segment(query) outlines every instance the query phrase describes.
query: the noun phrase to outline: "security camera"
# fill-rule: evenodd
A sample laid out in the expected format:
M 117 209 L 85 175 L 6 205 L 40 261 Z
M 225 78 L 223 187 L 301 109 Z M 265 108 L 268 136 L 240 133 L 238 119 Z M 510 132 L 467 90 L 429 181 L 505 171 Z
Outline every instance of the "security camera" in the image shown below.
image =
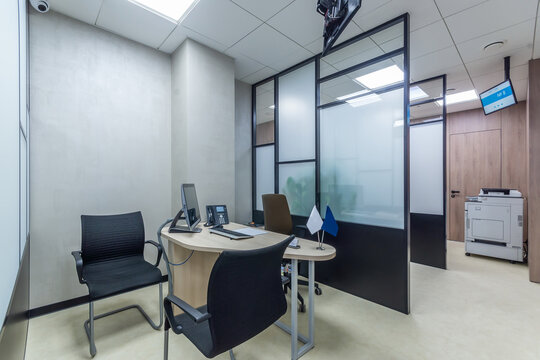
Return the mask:
M 30 3 L 34 9 L 41 13 L 45 13 L 49 11 L 49 4 L 47 0 L 30 0 Z

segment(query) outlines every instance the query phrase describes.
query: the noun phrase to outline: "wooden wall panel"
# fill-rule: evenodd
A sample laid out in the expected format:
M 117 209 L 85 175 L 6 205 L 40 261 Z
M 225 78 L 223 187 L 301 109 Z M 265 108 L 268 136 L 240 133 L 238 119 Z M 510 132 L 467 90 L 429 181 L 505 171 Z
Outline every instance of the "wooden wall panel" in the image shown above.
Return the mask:
M 447 130 L 448 134 L 454 134 L 501 129 L 501 111 L 487 116 L 485 116 L 482 109 L 474 109 L 470 110 L 448 114 L 447 119 Z
M 530 280 L 534 282 L 540 282 L 540 220 L 540 189 L 540 59 L 529 61 L 529 84 L 528 107 L 528 123 L 529 177 L 528 199 L 529 225 L 528 231 L 529 247 L 529 270 Z

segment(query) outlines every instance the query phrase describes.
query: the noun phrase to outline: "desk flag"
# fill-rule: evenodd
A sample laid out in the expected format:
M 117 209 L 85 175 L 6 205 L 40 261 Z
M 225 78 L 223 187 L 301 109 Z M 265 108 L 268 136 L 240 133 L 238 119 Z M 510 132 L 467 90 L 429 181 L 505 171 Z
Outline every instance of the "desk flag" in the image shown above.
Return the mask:
M 324 221 L 322 225 L 322 230 L 334 236 L 336 236 L 338 231 L 338 225 L 329 206 L 327 206 L 326 211 L 326 213 Z
M 320 230 L 322 226 L 323 222 L 319 213 L 316 208 L 316 206 L 314 206 L 312 210 L 309 218 L 306 224 L 306 225 L 308 229 L 312 235 Z

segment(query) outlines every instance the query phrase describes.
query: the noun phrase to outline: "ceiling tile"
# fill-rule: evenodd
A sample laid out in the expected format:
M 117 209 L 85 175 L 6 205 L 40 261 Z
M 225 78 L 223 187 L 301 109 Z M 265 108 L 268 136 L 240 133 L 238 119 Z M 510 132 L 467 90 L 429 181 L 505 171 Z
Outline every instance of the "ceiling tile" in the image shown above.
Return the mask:
M 98 16 L 103 0 L 86 0 L 82 1 L 66 0 L 49 0 L 50 9 L 57 12 L 90 24 L 94 25 Z
M 522 79 L 524 80 L 520 80 L 514 81 L 512 82 L 516 96 L 517 100 L 520 101 L 526 101 L 527 99 L 528 85 L 528 79 Z
M 183 42 L 187 38 L 187 34 L 186 30 L 181 26 L 177 26 L 159 48 L 159 50 L 168 53 L 173 53 Z
M 244 0 L 231 0 L 235 3 L 244 9 L 260 19 L 265 21 L 272 17 L 293 1 L 294 0 L 266 0 L 262 1 Z
M 254 84 L 271 76 L 276 74 L 278 72 L 272 68 L 266 67 L 262 69 L 253 74 L 251 74 L 241 79 L 243 81 L 249 84 Z
M 461 92 L 470 90 L 475 89 L 474 85 L 473 84 L 469 78 L 468 77 L 465 79 L 457 80 L 453 80 L 451 79 L 447 80 L 447 89 L 455 89 L 450 91 L 449 90 L 448 94 L 453 94 Z
M 442 14 L 444 18 L 445 17 L 452 15 L 467 9 L 484 2 L 489 0 L 435 0 L 438 7 Z
M 362 7 L 355 17 L 354 22 L 364 30 L 368 30 L 407 12 L 411 15 L 411 32 L 417 29 L 442 19 L 433 0 L 392 0 L 377 8 L 373 11 L 366 13 L 362 12 Z
M 380 7 L 392 1 L 393 0 L 363 0 L 361 6 L 361 7 L 353 20 L 362 16 L 364 16 L 374 11 Z
M 498 41 L 504 41 L 505 45 L 501 48 L 497 50 L 493 50 L 489 52 L 489 56 L 501 55 L 503 53 L 529 46 L 531 49 L 530 51 L 532 55 L 532 48 L 535 20 L 531 19 L 522 23 L 482 36 L 473 39 L 468 41 L 457 44 L 458 49 L 464 62 L 467 63 L 487 57 L 484 47 L 488 44 Z
M 312 0 L 297 0 L 269 20 L 267 23 L 288 37 L 301 45 L 306 45 L 313 42 L 323 34 L 324 18 L 316 12 L 315 2 Z
M 244 55 L 274 69 L 280 70 L 293 65 L 312 56 L 312 54 L 266 24 L 265 23 L 233 46 L 231 50 Z
M 447 106 L 447 113 L 451 113 L 481 108 L 482 106 L 480 100 L 474 100 L 476 101 L 472 101 L 461 103 L 450 105 Z
M 411 78 L 417 81 L 439 75 L 444 74 L 443 69 L 451 68 L 462 64 L 462 62 L 457 51 L 454 46 L 447 48 L 421 57 L 411 60 Z
M 492 0 L 482 3 L 457 14 L 447 17 L 446 21 L 455 42 L 460 43 L 483 35 L 492 33 L 510 26 L 523 22 L 528 19 L 535 18 L 538 4 L 538 0 L 521 0 L 517 1 L 499 0 Z
M 412 32 L 410 39 L 410 55 L 412 59 L 452 46 L 453 42 L 443 21 L 441 20 Z
M 471 62 L 466 63 L 467 69 L 471 76 L 476 77 L 497 71 L 504 72 L 504 57 L 511 56 L 511 67 L 513 68 L 527 64 L 531 58 L 532 51 L 530 47 L 527 46 L 522 48 L 512 50 L 504 51 L 502 53 L 492 56 L 487 57 Z
M 158 48 L 174 29 L 176 24 L 166 18 L 145 9 L 133 3 L 126 0 L 104 0 L 96 25 L 110 31 L 154 48 Z
M 535 59 L 540 58 L 540 18 L 539 16 L 536 20 L 536 30 L 534 46 L 533 58 Z
M 336 45 L 341 43 L 359 34 L 363 33 L 363 30 L 358 27 L 354 22 L 349 23 L 335 43 Z M 303 47 L 314 54 L 320 54 L 323 49 L 323 38 L 321 35 L 318 39 Z
M 473 81 L 475 88 L 479 94 L 499 84 L 505 80 L 503 72 L 495 72 L 490 74 L 484 75 L 477 77 L 473 77 Z
M 495 86 L 504 81 L 504 71 L 502 70 L 500 71 L 496 71 L 489 74 L 473 77 L 473 81 L 476 89 L 480 93 L 489 89 Z M 519 87 L 520 92 L 519 95 L 521 96 L 526 95 L 526 89 L 524 90 L 522 85 L 524 81 L 528 85 L 528 65 L 524 65 L 511 69 L 511 77 L 514 88 L 517 95 Z M 523 100 L 523 96 L 522 98 L 519 100 Z
M 243 78 L 260 70 L 264 68 L 265 66 L 254 60 L 248 57 L 241 54 L 237 51 L 231 50 L 224 52 L 235 59 L 235 78 L 239 79 Z
M 241 39 L 263 23 L 255 17 L 229 0 L 201 0 L 182 22 L 182 26 L 190 29 L 206 37 L 214 40 L 229 47 Z

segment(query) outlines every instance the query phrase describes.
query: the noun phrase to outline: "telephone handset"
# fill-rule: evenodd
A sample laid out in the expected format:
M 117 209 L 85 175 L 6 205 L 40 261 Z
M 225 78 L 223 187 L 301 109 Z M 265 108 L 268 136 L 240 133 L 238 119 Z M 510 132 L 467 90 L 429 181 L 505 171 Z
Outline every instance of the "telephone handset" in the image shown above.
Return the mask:
M 208 205 L 206 207 L 207 217 L 207 221 L 205 226 L 211 226 L 227 224 L 229 223 L 228 214 L 227 209 L 225 205 Z

